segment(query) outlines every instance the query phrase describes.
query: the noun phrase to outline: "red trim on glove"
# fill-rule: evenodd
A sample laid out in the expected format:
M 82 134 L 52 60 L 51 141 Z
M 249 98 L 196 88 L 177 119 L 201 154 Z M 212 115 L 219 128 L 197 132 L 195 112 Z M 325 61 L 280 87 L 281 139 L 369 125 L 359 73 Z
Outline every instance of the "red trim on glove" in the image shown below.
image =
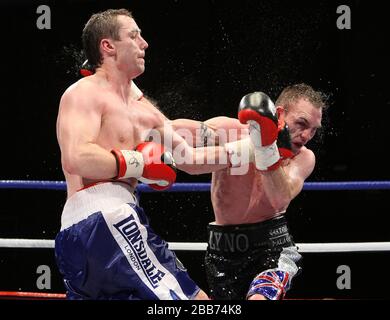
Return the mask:
M 124 176 L 126 172 L 127 168 L 126 162 L 124 157 L 121 151 L 116 149 L 114 149 L 110 152 L 115 156 L 117 167 L 117 176 L 114 177 L 114 179 L 118 179 Z
M 238 113 L 238 117 L 241 123 L 246 124 L 250 121 L 255 121 L 261 126 L 261 131 L 262 145 L 265 146 L 272 144 L 277 139 L 278 131 L 274 129 L 279 125 L 271 119 L 267 117 L 260 115 L 257 111 L 250 109 L 243 109 Z

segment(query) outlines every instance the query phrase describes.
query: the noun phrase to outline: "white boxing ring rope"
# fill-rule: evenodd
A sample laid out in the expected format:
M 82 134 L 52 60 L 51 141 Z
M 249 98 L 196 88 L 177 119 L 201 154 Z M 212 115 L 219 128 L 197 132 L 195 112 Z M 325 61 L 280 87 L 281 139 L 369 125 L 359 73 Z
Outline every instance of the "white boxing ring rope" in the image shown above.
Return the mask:
M 349 243 L 296 243 L 299 252 L 304 253 L 360 252 L 367 252 L 390 251 L 390 242 L 353 242 Z M 349 182 L 305 182 L 304 186 L 304 190 L 316 190 L 320 191 L 325 190 L 390 190 L 390 181 L 351 181 Z M 12 180 L 0 180 L 0 189 L 39 189 L 66 190 L 66 184 L 62 181 L 34 181 Z M 0 248 L 54 248 L 54 240 L 40 239 L 14 239 L 0 238 Z M 175 183 L 173 187 L 165 192 L 202 192 L 210 190 L 210 183 Z M 207 247 L 207 243 L 199 242 L 168 242 L 169 248 L 173 250 L 198 251 L 204 251 Z M 141 192 L 155 192 L 146 185 L 140 184 L 136 189 Z
M 299 252 L 304 253 L 324 253 L 347 252 L 359 252 L 382 251 L 390 251 L 390 242 L 354 242 L 350 243 L 296 243 Z M 14 239 L 0 238 L 0 248 L 54 248 L 54 240 L 38 239 Z M 201 242 L 168 242 L 169 249 L 176 251 L 205 251 L 207 247 L 207 243 Z

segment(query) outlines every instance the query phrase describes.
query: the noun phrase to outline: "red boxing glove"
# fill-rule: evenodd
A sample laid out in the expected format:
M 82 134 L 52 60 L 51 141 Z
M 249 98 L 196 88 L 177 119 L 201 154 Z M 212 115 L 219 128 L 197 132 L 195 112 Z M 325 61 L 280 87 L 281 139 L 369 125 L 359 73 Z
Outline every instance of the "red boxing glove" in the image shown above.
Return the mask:
M 119 150 L 115 149 L 111 151 L 115 156 L 117 163 L 118 173 L 115 179 L 129 178 L 132 177 L 136 178 L 140 181 L 147 184 L 152 188 L 156 190 L 163 190 L 168 188 L 176 181 L 176 167 L 172 156 L 170 152 L 165 151 L 164 146 L 153 142 L 145 142 L 138 145 L 135 150 Z
M 176 166 L 173 157 L 171 153 L 165 150 L 164 146 L 153 142 L 145 142 L 140 144 L 136 147 L 136 151 L 141 152 L 143 156 L 144 160 L 144 167 L 142 177 L 137 180 L 147 184 L 152 188 L 156 190 L 162 190 L 167 189 L 175 182 L 176 178 Z
M 267 95 L 262 92 L 254 92 L 244 96 L 240 102 L 238 113 L 238 118 L 242 124 L 249 124 L 249 135 L 254 147 L 256 168 L 261 171 L 265 171 L 274 170 L 278 168 L 280 164 L 280 156 L 276 142 L 278 137 L 278 118 L 275 106 L 271 99 Z

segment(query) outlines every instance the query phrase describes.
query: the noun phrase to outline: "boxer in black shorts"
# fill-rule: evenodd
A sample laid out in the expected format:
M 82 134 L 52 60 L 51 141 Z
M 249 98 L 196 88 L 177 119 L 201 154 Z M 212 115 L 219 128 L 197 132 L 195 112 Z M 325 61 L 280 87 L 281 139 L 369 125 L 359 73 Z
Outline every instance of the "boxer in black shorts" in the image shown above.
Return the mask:
M 209 225 L 209 240 L 205 263 L 212 299 L 242 299 L 246 298 L 250 300 L 281 299 L 289 288 L 292 278 L 298 273 L 300 256 L 289 234 L 286 220 L 284 215 L 291 201 L 301 192 L 304 182 L 313 171 L 315 164 L 315 154 L 305 146 L 315 135 L 321 124 L 323 111 L 326 107 L 324 95 L 305 84 L 297 84 L 284 88 L 275 105 L 267 95 L 261 92 L 254 92 L 244 96 L 241 100 L 237 119 L 222 116 L 210 119 L 203 123 L 213 132 L 210 143 L 217 142 L 224 145 L 233 160 L 231 168 L 216 171 L 212 173 L 211 198 L 216 221 Z M 176 129 L 183 126 L 184 122 L 180 120 L 173 124 Z M 185 124 L 188 129 L 197 125 Z
M 248 284 L 259 274 L 263 280 L 259 280 L 265 297 L 272 299 L 279 299 L 283 297 L 290 286 L 291 279 L 300 271 L 299 263 L 301 256 L 298 252 L 290 235 L 285 217 L 280 216 L 260 223 L 223 226 L 212 224 L 208 225 L 208 248 L 205 260 L 206 272 L 211 295 L 215 299 L 230 300 L 245 299 L 248 293 Z M 273 277 L 280 276 L 280 280 L 272 281 L 267 280 L 268 276 Z M 288 270 L 288 278 L 286 273 L 279 270 Z

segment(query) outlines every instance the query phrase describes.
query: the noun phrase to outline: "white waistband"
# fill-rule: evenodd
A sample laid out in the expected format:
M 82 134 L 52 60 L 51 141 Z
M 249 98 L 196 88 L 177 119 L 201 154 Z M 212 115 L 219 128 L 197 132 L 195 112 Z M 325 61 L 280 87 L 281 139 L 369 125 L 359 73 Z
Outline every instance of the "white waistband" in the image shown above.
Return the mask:
M 107 182 L 98 184 L 82 190 L 78 191 L 67 200 L 64 207 L 61 218 L 61 231 L 85 219 L 92 214 L 101 211 L 111 209 L 126 203 L 131 203 L 138 204 L 135 196 L 133 193 L 133 188 L 126 184 L 118 182 Z

